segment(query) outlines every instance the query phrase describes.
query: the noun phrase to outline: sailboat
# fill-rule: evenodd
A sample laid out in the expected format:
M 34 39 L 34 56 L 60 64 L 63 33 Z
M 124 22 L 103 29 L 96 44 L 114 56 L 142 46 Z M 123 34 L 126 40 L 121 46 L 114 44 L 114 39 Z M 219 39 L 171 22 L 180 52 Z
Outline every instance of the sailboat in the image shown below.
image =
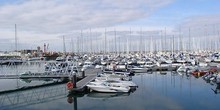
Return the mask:
M 2 64 L 7 65 L 13 65 L 22 64 L 23 62 L 21 57 L 21 53 L 17 51 L 17 26 L 15 23 L 15 51 L 14 52 L 10 52 L 7 54 L 5 54 L 6 59 L 3 60 L 0 64 L 1 64 L 4 65 Z

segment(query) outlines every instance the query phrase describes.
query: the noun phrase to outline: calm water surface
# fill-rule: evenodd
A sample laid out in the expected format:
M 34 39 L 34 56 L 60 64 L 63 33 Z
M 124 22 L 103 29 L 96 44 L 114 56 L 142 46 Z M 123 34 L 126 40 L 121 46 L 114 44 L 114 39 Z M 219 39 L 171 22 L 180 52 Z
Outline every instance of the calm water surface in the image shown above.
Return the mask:
M 77 97 L 67 97 L 68 93 L 65 84 L 58 85 L 23 91 L 5 94 L 0 94 L 0 110 L 64 110 L 125 110 L 196 110 L 205 110 L 209 109 L 214 110 L 219 110 L 220 94 L 215 94 L 214 90 L 216 89 L 216 85 L 212 85 L 206 82 L 201 78 L 196 78 L 192 76 L 181 75 L 177 73 L 173 72 L 165 72 L 163 73 L 157 72 L 151 73 L 136 74 L 132 79 L 139 87 L 133 92 L 125 94 L 116 94 L 96 93 L 92 93 L 77 95 Z M 1 78 L 0 83 L 1 90 L 5 88 L 9 83 L 10 87 L 16 87 L 16 80 L 14 80 L 14 84 L 12 80 L 2 80 Z M 35 80 L 35 85 L 37 82 Z

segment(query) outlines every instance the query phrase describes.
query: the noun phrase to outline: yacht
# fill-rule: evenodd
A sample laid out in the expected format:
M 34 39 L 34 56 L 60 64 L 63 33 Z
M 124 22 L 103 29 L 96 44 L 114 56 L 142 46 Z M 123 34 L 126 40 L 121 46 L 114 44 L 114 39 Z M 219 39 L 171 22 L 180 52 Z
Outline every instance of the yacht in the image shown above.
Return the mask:
M 126 86 L 132 87 L 136 87 L 138 86 L 134 83 L 135 82 L 122 80 L 115 78 L 108 79 L 110 78 L 97 77 L 93 83 L 101 83 L 106 82 L 112 84 L 110 85 L 121 86 L 128 87 Z
M 98 83 L 91 82 L 86 85 L 91 91 L 102 92 L 116 93 L 119 92 L 126 93 L 130 91 L 130 87 L 128 85 L 127 87 L 123 86 L 119 86 L 113 85 L 110 83 L 106 82 Z

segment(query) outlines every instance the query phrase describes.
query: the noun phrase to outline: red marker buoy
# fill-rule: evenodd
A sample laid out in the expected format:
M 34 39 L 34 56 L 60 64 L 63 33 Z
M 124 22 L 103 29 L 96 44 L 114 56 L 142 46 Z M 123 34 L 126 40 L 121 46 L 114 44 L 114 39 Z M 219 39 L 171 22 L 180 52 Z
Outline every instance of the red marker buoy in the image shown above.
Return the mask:
M 66 85 L 67 85 L 67 89 L 69 90 L 73 88 L 74 85 L 73 84 L 70 80 Z

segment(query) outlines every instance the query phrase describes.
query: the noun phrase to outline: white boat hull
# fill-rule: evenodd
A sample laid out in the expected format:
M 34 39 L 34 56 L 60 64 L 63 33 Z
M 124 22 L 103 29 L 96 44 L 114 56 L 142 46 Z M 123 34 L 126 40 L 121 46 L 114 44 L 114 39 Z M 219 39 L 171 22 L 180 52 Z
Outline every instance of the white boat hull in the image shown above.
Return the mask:
M 96 85 L 88 84 L 87 86 L 90 90 L 100 92 L 107 92 L 111 93 L 122 92 L 129 92 L 130 91 L 130 87 L 117 87 L 105 85 Z
M 108 83 L 109 83 L 114 86 L 127 87 L 137 87 L 137 86 L 134 82 L 130 81 L 124 81 L 117 79 L 111 79 L 99 77 L 98 76 L 95 80 L 95 82 L 90 82 L 96 84 L 97 83 L 98 84 L 107 82 Z
M 132 72 L 133 71 L 136 73 L 144 73 L 148 72 L 148 68 L 132 68 Z

